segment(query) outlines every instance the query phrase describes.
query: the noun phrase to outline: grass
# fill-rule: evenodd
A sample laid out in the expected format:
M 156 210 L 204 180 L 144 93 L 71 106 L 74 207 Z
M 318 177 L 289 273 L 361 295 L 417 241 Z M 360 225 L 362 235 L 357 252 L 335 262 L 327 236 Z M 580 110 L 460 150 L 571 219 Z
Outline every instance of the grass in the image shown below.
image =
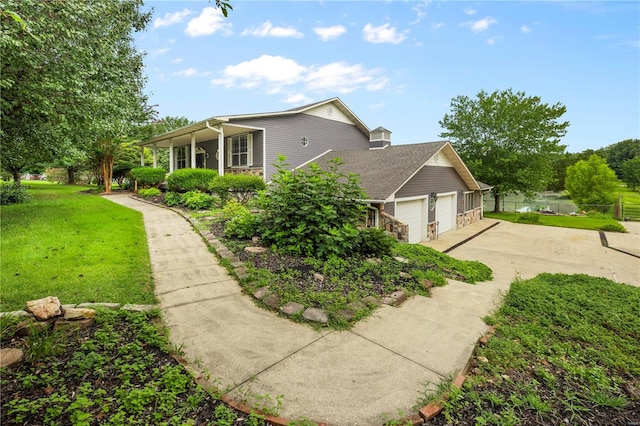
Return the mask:
M 500 310 L 486 321 L 496 327 L 495 335 L 489 341 L 487 346 L 478 348 L 473 366 L 475 373 L 460 392 L 451 394 L 445 405 L 444 418 L 449 424 L 473 419 L 478 424 L 631 424 L 626 422 L 639 419 L 640 401 L 629 399 L 624 387 L 640 385 L 640 318 L 637 310 L 640 305 L 640 289 L 608 280 L 583 275 L 542 274 L 533 279 L 513 282 Z
M 497 219 L 517 223 L 523 223 L 519 220 L 524 214 L 528 216 L 534 214 L 539 217 L 537 224 L 539 225 L 590 230 L 603 230 L 619 232 L 626 232 L 625 228 L 614 218 L 601 215 L 595 216 L 574 216 L 552 215 L 546 215 L 535 213 L 523 213 L 507 212 L 495 213 L 484 211 L 484 217 Z
M 162 327 L 157 326 L 159 312 L 136 312 L 100 310 L 96 318 L 96 325 L 87 330 L 45 331 L 24 338 L 32 343 L 23 345 L 31 361 L 14 368 L 2 370 L 0 381 L 2 387 L 0 421 L 4 425 L 36 424 L 57 425 L 121 424 L 194 425 L 239 425 L 256 426 L 267 425 L 262 414 L 241 414 L 220 401 L 221 395 L 215 392 L 209 393 L 195 384 L 192 375 L 170 355 L 170 346 Z M 9 343 L 15 345 L 16 339 L 4 332 L 2 342 L 4 347 Z
M 23 309 L 26 301 L 48 296 L 58 296 L 62 303 L 101 302 L 135 303 L 150 304 L 155 303 L 152 276 L 146 236 L 141 214 L 94 195 L 79 192 L 90 187 L 59 185 L 44 182 L 29 182 L 32 203 L 1 206 L 0 280 L 2 284 L 0 310 L 7 311 Z

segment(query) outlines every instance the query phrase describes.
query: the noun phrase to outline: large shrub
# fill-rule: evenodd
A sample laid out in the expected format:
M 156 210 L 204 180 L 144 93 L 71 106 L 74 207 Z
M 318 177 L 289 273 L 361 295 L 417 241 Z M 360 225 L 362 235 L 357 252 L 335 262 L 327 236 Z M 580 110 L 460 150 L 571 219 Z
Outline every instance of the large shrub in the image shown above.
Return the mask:
M 212 169 L 196 169 L 187 168 L 174 171 L 167 179 L 167 186 L 172 191 L 184 192 L 193 191 L 207 192 L 211 183 L 217 176 L 217 171 Z
M 218 176 L 212 181 L 209 187 L 210 191 L 217 194 L 224 201 L 228 200 L 231 195 L 234 195 L 237 200 L 244 202 L 259 191 L 265 189 L 266 185 L 263 179 L 259 176 L 238 174 L 238 175 L 229 174 L 229 175 Z
M 358 253 L 367 256 L 381 257 L 391 255 L 393 247 L 397 244 L 397 240 L 393 237 L 387 234 L 384 229 L 378 228 L 365 228 L 359 230 L 356 241 L 355 247 Z
M 291 171 L 280 155 L 276 165 L 277 173 L 273 176 L 271 188 L 260 195 L 259 204 L 263 211 L 262 215 L 263 239 L 286 253 L 324 258 L 334 254 L 340 256 L 352 252 L 357 241 L 358 230 L 357 226 L 364 221 L 366 208 L 362 201 L 365 197 L 357 175 L 343 173 L 338 169 L 342 163 L 339 159 L 331 160 L 328 170 L 324 170 L 314 163 L 310 164 L 308 169 Z
M 0 186 L 0 205 L 16 204 L 23 203 L 27 202 L 31 200 L 31 196 L 27 192 L 27 188 L 19 184 L 14 183 L 6 184 L 2 183 Z
M 210 195 L 197 190 L 186 192 L 182 197 L 182 204 L 187 207 L 191 209 L 197 210 L 210 209 L 214 202 L 214 198 Z
M 589 207 L 604 211 L 607 211 L 610 205 L 616 202 L 617 196 L 618 181 L 615 173 L 599 155 L 592 154 L 587 161 L 582 160 L 567 168 L 566 173 L 565 186 L 571 197 L 571 199 L 583 209 Z
M 143 167 L 139 167 L 131 169 L 130 173 L 133 179 L 137 181 L 139 187 L 145 188 L 146 187 L 156 187 L 160 186 L 165 179 L 166 172 L 163 168 Z

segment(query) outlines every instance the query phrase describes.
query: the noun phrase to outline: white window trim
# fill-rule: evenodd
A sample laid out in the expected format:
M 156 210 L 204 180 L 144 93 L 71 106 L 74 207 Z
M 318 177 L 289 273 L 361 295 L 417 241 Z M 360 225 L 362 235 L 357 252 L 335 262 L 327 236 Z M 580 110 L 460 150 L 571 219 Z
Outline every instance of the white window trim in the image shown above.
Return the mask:
M 227 138 L 227 143 L 228 147 L 227 152 L 227 167 L 232 168 L 236 168 L 251 167 L 253 164 L 253 134 L 250 133 L 246 134 L 242 134 Z M 236 166 L 233 166 L 233 139 L 241 137 L 246 135 L 247 139 L 247 164 L 240 164 Z
M 467 212 L 472 210 L 476 207 L 473 207 L 474 202 L 473 201 L 475 197 L 474 196 L 474 191 L 467 191 L 463 193 L 464 212 Z M 467 196 L 470 195 L 471 195 L 472 203 L 471 202 L 471 207 L 468 206 L 466 200 L 467 202 Z

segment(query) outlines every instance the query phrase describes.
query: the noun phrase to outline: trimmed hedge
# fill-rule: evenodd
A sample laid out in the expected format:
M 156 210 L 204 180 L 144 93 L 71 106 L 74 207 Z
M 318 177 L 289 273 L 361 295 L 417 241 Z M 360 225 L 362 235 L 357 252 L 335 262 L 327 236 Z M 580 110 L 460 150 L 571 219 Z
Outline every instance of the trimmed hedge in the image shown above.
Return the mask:
M 266 189 L 266 183 L 260 176 L 239 174 L 238 175 L 230 174 L 228 175 L 218 176 L 210 183 L 209 188 L 210 191 L 217 194 L 224 201 L 228 200 L 230 193 L 234 193 L 237 199 L 242 202 L 245 201 L 258 191 Z
M 165 178 L 166 172 L 163 168 L 143 167 L 140 167 L 131 169 L 130 173 L 133 179 L 137 181 L 139 186 L 143 187 L 157 187 L 164 182 Z
M 211 183 L 217 176 L 217 171 L 212 169 L 196 169 L 187 168 L 174 171 L 167 179 L 168 190 L 181 192 L 196 191 L 207 192 Z

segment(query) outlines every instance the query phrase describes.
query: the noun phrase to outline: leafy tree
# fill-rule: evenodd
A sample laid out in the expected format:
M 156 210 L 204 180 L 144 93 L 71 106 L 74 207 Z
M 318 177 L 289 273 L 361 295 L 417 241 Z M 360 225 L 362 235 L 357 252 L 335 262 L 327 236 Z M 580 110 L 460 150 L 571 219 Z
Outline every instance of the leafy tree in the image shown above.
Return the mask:
M 606 153 L 606 157 L 605 157 L 610 168 L 614 170 L 618 178 L 623 178 L 623 165 L 625 161 L 630 160 L 640 155 L 640 139 L 627 139 L 611 145 L 605 148 Z
M 573 165 L 581 160 L 587 160 L 591 155 L 596 154 L 602 156 L 597 152 L 604 152 L 602 149 L 595 151 L 591 149 L 586 150 L 578 153 L 565 153 L 555 156 L 552 161 L 554 172 L 554 177 L 547 187 L 548 190 L 559 192 L 563 191 L 565 188 L 566 171 L 568 167 Z
M 186 126 L 195 122 L 183 116 L 178 117 L 170 116 L 151 121 L 137 127 L 132 134 L 137 140 L 142 141 L 149 139 L 154 136 L 166 133 L 173 130 Z M 158 167 L 162 167 L 166 170 L 170 170 L 169 163 L 169 150 L 163 149 L 158 151 L 157 159 Z M 149 161 L 145 160 L 145 164 L 151 164 L 151 158 Z M 145 147 L 145 151 L 149 150 Z
M 622 179 L 628 187 L 635 191 L 640 187 L 640 155 L 632 159 L 627 160 L 622 163 Z
M 2 75 L 0 79 L 1 135 L 3 141 L 0 150 L 3 168 L 11 172 L 17 182 L 20 178 L 20 171 L 26 166 L 35 162 L 48 163 L 63 156 L 74 146 L 83 149 L 94 143 L 93 151 L 101 149 L 104 142 L 127 134 L 132 123 L 147 120 L 149 113 L 142 90 L 144 85 L 142 53 L 134 46 L 132 32 L 144 30 L 152 14 L 141 12 L 142 0 L 103 0 L 96 3 L 83 0 L 48 1 L 28 0 L 10 0 L 0 5 L 2 25 L 0 40 Z
M 273 175 L 270 188 L 259 197 L 258 201 L 263 211 L 262 215 L 263 239 L 284 252 L 295 255 L 314 256 L 326 258 L 332 255 L 344 255 L 350 253 L 357 242 L 358 231 L 357 226 L 364 222 L 366 207 L 360 200 L 366 199 L 357 175 L 343 173 L 338 169 L 342 163 L 338 158 L 331 161 L 328 170 L 324 170 L 314 163 L 306 169 L 292 171 L 282 155 L 274 165 L 278 171 Z
M 523 92 L 514 92 L 509 89 L 490 93 L 480 91 L 475 100 L 463 95 L 453 98 L 451 103 L 452 113 L 446 115 L 439 123 L 445 130 L 439 135 L 449 139 L 476 178 L 493 186 L 495 202 L 494 211 L 499 211 L 501 198 L 509 193 L 520 192 L 528 195 L 544 189 L 553 177 L 553 168 L 549 158 L 564 152 L 566 147 L 560 144 L 560 140 L 566 133 L 569 122 L 557 121 L 566 111 L 566 107 L 560 103 L 551 106 L 541 102 L 540 97 L 529 97 Z
M 572 166 L 568 167 L 566 175 L 566 189 L 569 193 L 572 200 L 582 208 L 584 208 L 588 205 L 608 205 L 615 202 L 618 183 L 615 173 L 602 158 L 595 154 L 590 156 L 588 160 L 581 160 Z

